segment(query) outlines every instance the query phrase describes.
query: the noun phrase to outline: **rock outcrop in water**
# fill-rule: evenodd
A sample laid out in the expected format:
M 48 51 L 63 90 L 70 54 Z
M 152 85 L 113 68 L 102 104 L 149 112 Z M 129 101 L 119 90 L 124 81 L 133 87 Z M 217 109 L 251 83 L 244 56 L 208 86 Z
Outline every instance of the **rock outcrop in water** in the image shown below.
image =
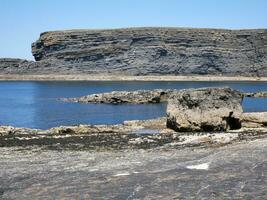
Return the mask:
M 112 125 L 89 125 L 63 126 L 52 128 L 48 130 L 39 130 L 35 129 L 19 128 L 8 126 L 0 126 L 0 147 L 13 146 L 39 145 L 51 148 L 90 149 L 115 149 L 134 148 L 171 147 L 227 144 L 236 141 L 253 138 L 265 137 L 267 132 L 267 113 L 242 113 L 241 102 L 244 94 L 235 90 L 228 88 L 202 88 L 202 89 L 176 90 L 169 90 L 169 93 L 164 92 L 165 97 L 156 102 L 159 103 L 168 99 L 167 118 L 162 118 L 147 120 L 140 120 L 126 121 L 122 124 Z M 152 91 L 141 91 L 131 92 L 125 97 L 124 101 L 119 101 L 119 103 L 157 103 L 148 99 L 152 98 L 154 94 L 160 95 L 163 91 L 161 90 L 154 90 Z M 114 103 L 108 99 L 113 95 L 120 94 L 122 99 L 125 92 L 113 92 L 98 96 L 108 98 L 102 102 L 101 99 L 97 99 L 97 103 Z M 227 129 L 238 129 L 231 132 Z M 214 133 L 214 131 L 225 131 L 218 133 Z M 181 133 L 183 132 L 192 132 L 190 133 Z M 197 131 L 202 133 L 194 133 Z M 152 96 L 147 96 L 148 93 Z
M 173 89 L 165 89 L 167 90 L 160 89 L 157 89 L 153 90 L 148 90 L 126 91 L 116 91 L 104 93 L 97 94 L 93 94 L 81 97 L 76 98 L 72 98 L 62 99 L 65 101 L 83 103 L 101 103 L 116 104 L 129 103 L 134 104 L 155 103 L 159 103 L 166 102 L 169 97 L 173 92 L 177 92 L 177 90 Z
M 264 98 L 267 98 L 267 92 L 265 91 L 260 92 L 248 93 L 244 94 L 248 97 Z
M 63 98 L 60 100 L 68 102 L 85 103 L 95 103 L 116 104 L 121 104 L 125 103 L 134 104 L 160 103 L 162 103 L 167 102 L 169 98 L 171 95 L 179 93 L 180 91 L 182 92 L 185 90 L 169 89 L 156 89 L 152 90 L 147 90 L 125 91 L 115 91 L 103 93 L 92 94 L 80 97 L 70 98 Z M 245 97 L 249 97 L 266 98 L 267 96 L 267 92 L 263 91 L 263 92 L 247 93 L 243 93 L 241 94 Z
M 267 76 L 267 29 L 247 30 L 196 29 L 178 28 L 130 28 L 126 29 L 100 30 L 75 30 L 43 32 L 37 41 L 32 44 L 32 52 L 37 62 L 30 62 L 17 73 L 30 74 L 98 74 L 102 75 L 106 74 L 135 75 L 201 75 L 205 74 L 209 75 L 240 76 Z M 16 70 L 4 70 L 0 71 L 3 74 L 16 72 Z
M 82 103 L 96 103 L 119 104 L 128 103 L 132 104 L 159 103 L 168 102 L 167 111 L 167 127 L 180 132 L 187 131 L 191 132 L 198 131 L 224 131 L 228 129 L 240 129 L 241 127 L 256 128 L 265 127 L 267 124 L 266 117 L 267 117 L 265 112 L 257 113 L 243 113 L 242 104 L 243 97 L 265 97 L 266 92 L 252 93 L 244 93 L 228 88 L 203 88 L 199 89 L 193 89 L 181 90 L 169 89 L 165 90 L 161 89 L 149 90 L 125 91 L 116 91 L 104 93 L 94 94 L 76 98 L 62 99 L 64 101 Z

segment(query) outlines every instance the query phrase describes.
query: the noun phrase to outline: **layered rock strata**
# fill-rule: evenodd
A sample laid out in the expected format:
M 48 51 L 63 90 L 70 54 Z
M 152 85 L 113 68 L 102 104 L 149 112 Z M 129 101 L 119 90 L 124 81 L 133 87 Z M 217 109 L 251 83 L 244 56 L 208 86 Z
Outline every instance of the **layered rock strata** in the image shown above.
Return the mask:
M 0 73 L 3 74 L 23 73 L 24 73 L 29 69 L 30 69 L 34 62 L 22 59 L 12 58 L 0 58 Z
M 78 30 L 56 31 L 45 32 L 41 34 L 39 39 L 32 44 L 32 52 L 37 62 L 30 62 L 18 72 L 25 74 L 84 74 L 117 75 L 198 75 L 251 76 L 267 76 L 267 29 L 247 30 L 198 29 L 178 28 L 128 28 L 126 29 L 96 30 Z M 0 74 L 14 73 L 17 71 L 2 70 Z

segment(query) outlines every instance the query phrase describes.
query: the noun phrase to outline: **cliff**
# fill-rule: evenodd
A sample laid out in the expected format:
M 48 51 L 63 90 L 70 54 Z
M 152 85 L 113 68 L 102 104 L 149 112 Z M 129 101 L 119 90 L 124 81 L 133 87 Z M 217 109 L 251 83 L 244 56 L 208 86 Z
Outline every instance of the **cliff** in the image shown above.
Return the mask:
M 267 76 L 267 29 L 247 30 L 196 29 L 176 28 L 130 28 L 128 29 L 94 30 L 74 30 L 45 32 L 41 34 L 39 39 L 32 44 L 32 52 L 37 62 L 30 64 L 24 73 L 29 74 L 33 73 L 46 74 L 52 73 L 59 74 L 102 74 L 141 75 L 202 75 L 206 74 L 211 75 L 236 76 Z
M 32 63 L 33 65 L 33 61 L 28 61 L 23 59 L 13 58 L 0 58 L 0 73 L 15 73 L 24 72 L 29 69 L 29 67 Z

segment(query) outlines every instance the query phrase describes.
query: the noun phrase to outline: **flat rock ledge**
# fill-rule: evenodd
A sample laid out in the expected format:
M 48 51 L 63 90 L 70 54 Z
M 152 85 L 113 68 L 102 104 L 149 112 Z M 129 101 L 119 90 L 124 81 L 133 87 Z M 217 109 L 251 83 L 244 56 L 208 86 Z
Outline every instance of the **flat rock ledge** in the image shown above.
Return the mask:
M 167 101 L 167 100 L 171 94 L 178 91 L 179 90 L 169 89 L 165 90 L 161 89 L 157 89 L 153 90 L 148 90 L 126 91 L 116 91 L 104 93 L 97 94 L 93 94 L 81 97 L 75 98 L 66 98 L 61 100 L 69 102 L 86 103 L 98 103 L 117 104 L 128 103 L 135 104 L 156 103 L 168 102 Z
M 121 104 L 125 103 L 134 104 L 158 103 L 163 103 L 168 101 L 169 97 L 175 93 L 186 91 L 187 89 L 183 90 L 169 89 L 155 89 L 153 90 L 147 90 L 125 91 L 115 91 L 103 93 L 100 93 L 92 94 L 80 97 L 70 98 L 61 98 L 60 100 L 67 102 L 84 103 L 96 103 L 117 104 Z M 242 93 L 243 97 L 244 97 L 267 98 L 267 92 L 263 91 L 265 92 L 246 93 Z M 191 91 L 193 90 L 192 88 Z
M 18 128 L 10 126 L 0 126 L 0 147 L 8 147 L 15 146 L 19 147 L 34 146 L 40 146 L 43 148 L 51 149 L 94 150 L 109 150 L 132 149 L 141 149 L 160 148 L 165 149 L 191 147 L 213 147 L 225 145 L 244 140 L 249 140 L 267 137 L 267 127 L 255 128 L 243 128 L 238 130 L 223 132 L 217 132 L 179 133 L 166 127 L 167 118 L 157 118 L 159 119 L 145 120 L 140 120 L 126 121 L 122 124 L 114 125 L 89 125 L 67 126 L 63 126 L 52 128 L 48 130 L 43 130 L 23 128 Z

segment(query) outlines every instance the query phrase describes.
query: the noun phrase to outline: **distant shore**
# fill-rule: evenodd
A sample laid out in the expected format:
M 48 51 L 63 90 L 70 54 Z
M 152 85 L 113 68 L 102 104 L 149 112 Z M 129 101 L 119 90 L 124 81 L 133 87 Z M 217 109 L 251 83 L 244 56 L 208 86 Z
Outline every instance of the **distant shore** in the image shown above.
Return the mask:
M 165 75 L 143 76 L 137 76 L 115 75 L 61 75 L 52 75 L 48 74 L 42 75 L 25 75 L 13 74 L 9 74 L 7 75 L 0 75 L 0 81 L 267 81 L 267 77 L 251 77 L 237 76 L 233 77 L 223 76 L 212 76 L 208 75 L 202 76 L 177 76 Z

